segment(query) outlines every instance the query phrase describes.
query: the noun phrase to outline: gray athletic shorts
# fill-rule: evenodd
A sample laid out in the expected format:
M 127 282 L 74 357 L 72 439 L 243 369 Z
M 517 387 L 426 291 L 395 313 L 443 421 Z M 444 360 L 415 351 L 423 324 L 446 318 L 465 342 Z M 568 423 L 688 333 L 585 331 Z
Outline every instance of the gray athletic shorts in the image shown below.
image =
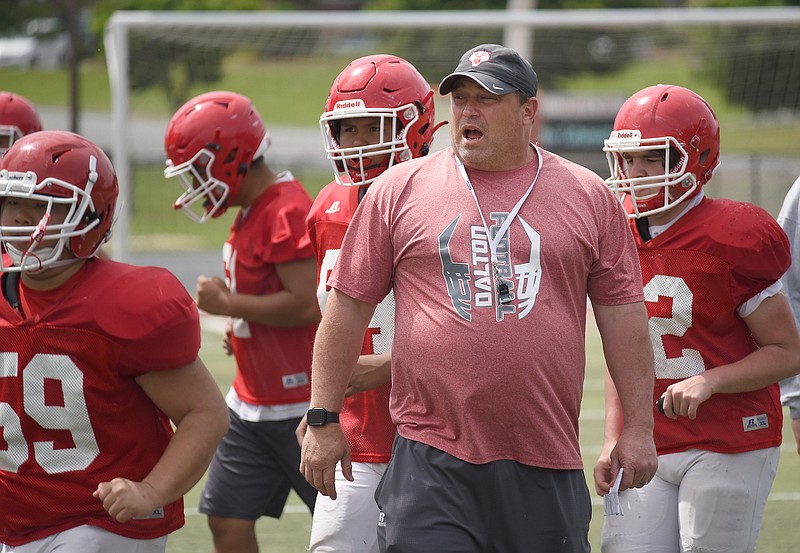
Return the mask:
M 262 516 L 277 518 L 281 516 L 290 490 L 294 489 L 312 513 L 317 492 L 305 479 L 299 471 L 300 451 L 294 432 L 300 421 L 300 417 L 281 421 L 251 422 L 241 420 L 233 411 L 229 410 L 230 427 L 217 449 L 208 471 L 208 477 L 200 499 L 199 512 L 219 517 L 255 520 Z
M 381 553 L 586 553 L 590 551 L 588 533 L 591 516 L 591 502 L 583 471 L 544 469 L 504 460 L 481 464 L 470 464 L 429 446 L 396 436 L 391 461 L 376 491 L 375 497 L 380 511 L 378 523 L 378 541 Z

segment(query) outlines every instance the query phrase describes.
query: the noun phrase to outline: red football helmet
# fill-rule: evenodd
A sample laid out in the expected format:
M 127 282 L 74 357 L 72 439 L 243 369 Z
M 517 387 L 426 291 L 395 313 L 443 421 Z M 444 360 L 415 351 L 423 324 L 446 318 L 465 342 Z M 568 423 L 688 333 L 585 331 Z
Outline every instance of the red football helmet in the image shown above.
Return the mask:
M 623 199 L 624 194 L 630 194 L 634 211 L 628 217 L 637 218 L 665 211 L 699 193 L 701 187 L 708 181 L 719 164 L 720 127 L 713 110 L 705 100 L 693 91 L 679 86 L 659 85 L 643 89 L 629 98 L 620 109 L 616 118 L 613 131 L 604 144 L 611 175 L 605 182 Z M 657 150 L 665 162 L 663 175 L 637 177 L 627 174 L 625 153 Z
M 79 259 L 91 258 L 110 237 L 118 191 L 116 172 L 106 154 L 97 146 L 82 136 L 62 131 L 40 131 L 21 138 L 0 158 L 0 203 L 12 200 L 34 200 L 47 204 L 46 213 L 36 224 L 29 226 L 0 226 L 0 239 L 13 262 L 13 266 L 1 268 L 4 272 L 38 271 L 44 268 L 72 263 L 74 259 L 60 259 L 65 248 Z M 68 210 L 65 220 L 58 224 L 48 222 L 55 204 L 67 205 Z M 42 247 L 42 241 L 56 240 L 56 244 Z
M 15 141 L 28 134 L 42 130 L 42 125 L 38 115 L 32 104 L 25 97 L 9 92 L 0 92 L 0 155 L 12 146 Z
M 271 143 L 261 118 L 249 98 L 232 92 L 216 91 L 197 96 L 182 106 L 171 119 L 165 135 L 166 167 L 164 173 L 167 178 L 178 176 L 182 183 L 183 193 L 174 204 L 175 209 L 181 208 L 192 220 L 202 223 L 210 218 L 220 216 L 236 199 L 242 182 L 252 161 L 262 156 Z
M 429 151 L 434 131 L 434 93 L 430 85 L 414 67 L 404 59 L 391 55 L 371 55 L 354 60 L 338 75 L 331 88 L 324 112 L 320 118 L 320 126 L 327 155 L 332 164 L 336 181 L 340 184 L 350 186 L 361 186 L 368 185 L 391 165 L 426 155 Z M 342 148 L 339 142 L 339 134 L 342 118 L 379 117 L 381 131 L 387 128 L 391 129 L 391 140 L 367 146 Z M 385 162 L 378 167 L 369 168 L 371 156 L 380 156 L 390 154 Z

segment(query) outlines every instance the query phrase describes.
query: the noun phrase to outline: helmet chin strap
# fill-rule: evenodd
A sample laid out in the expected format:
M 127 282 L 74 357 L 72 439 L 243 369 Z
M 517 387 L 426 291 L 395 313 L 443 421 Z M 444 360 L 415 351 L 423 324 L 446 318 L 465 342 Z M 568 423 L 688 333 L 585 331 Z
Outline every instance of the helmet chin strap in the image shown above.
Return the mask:
M 11 259 L 14 266 L 19 272 L 38 272 L 45 269 L 59 267 L 71 264 L 80 260 L 77 258 L 59 259 L 47 262 L 53 257 L 58 247 L 54 246 L 39 249 L 28 247 L 23 251 L 17 248 L 8 242 L 4 242 L 5 249 Z M 8 272 L 10 268 L 4 268 Z
M 21 272 L 38 272 L 46 268 L 53 268 L 67 265 L 76 262 L 78 258 L 59 259 L 55 257 L 63 254 L 64 244 L 61 238 L 56 245 L 40 248 L 41 241 L 45 238 L 50 215 L 49 210 L 43 216 L 30 236 L 30 240 L 23 250 L 19 249 L 11 242 L 7 241 L 3 242 L 6 251 L 10 257 L 14 266 Z M 28 260 L 35 260 L 31 265 Z

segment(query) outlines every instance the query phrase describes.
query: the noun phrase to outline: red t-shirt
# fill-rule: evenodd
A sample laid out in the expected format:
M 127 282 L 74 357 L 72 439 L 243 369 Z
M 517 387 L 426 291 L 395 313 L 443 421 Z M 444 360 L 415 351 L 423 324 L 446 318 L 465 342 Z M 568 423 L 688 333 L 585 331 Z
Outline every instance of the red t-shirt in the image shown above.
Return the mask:
M 134 381 L 143 373 L 181 368 L 196 360 L 201 342 L 196 305 L 179 281 L 165 269 L 136 267 L 94 258 L 59 289 L 40 293 L 21 286 L 23 316 L 0 297 L 0 412 L 3 421 L 0 448 L 0 542 L 16 546 L 86 523 L 135 539 L 152 539 L 169 533 L 183 526 L 183 500 L 166 505 L 150 518 L 133 520 L 123 524 L 116 522 L 92 495 L 98 484 L 119 476 L 141 482 L 160 458 L 172 435 L 171 423 Z
M 358 462 L 385 463 L 389 461 L 396 428 L 389 414 L 389 395 L 392 385 L 388 383 L 377 389 L 362 392 L 345 399 L 340 423 L 350 446 L 352 460 Z M 332 182 L 321 191 L 315 200 L 307 220 L 310 237 L 315 250 L 319 270 L 317 296 L 323 314 L 330 291 L 327 281 L 339 254 L 344 236 L 358 204 L 359 187 L 348 187 Z M 391 291 L 377 307 L 370 323 L 361 351 L 362 355 L 386 353 L 390 351 L 394 332 L 394 298 Z
M 352 297 L 377 304 L 393 289 L 396 303 L 390 408 L 400 436 L 425 443 L 473 464 L 508 459 L 544 468 L 575 469 L 583 467 L 577 433 L 584 374 L 587 295 L 597 304 L 612 305 L 642 301 L 641 275 L 635 247 L 620 203 L 597 174 L 546 151 L 538 150 L 543 164 L 537 182 L 498 246 L 498 268 L 514 296 L 508 305 L 497 304 L 486 231 L 470 191 L 457 168 L 451 148 L 391 167 L 373 183 L 353 218 L 328 284 Z M 495 233 L 533 181 L 537 168 L 536 161 L 512 172 L 468 171 L 490 233 Z

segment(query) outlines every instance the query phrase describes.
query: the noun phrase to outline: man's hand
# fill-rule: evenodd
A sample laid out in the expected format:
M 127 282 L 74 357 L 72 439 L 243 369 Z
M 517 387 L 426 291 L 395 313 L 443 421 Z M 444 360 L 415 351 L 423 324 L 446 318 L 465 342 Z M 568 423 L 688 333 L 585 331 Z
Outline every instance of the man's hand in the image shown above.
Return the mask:
M 300 471 L 309 483 L 321 493 L 335 500 L 337 496 L 335 486 L 335 470 L 337 463 L 341 461 L 343 475 L 348 481 L 353 481 L 350 449 L 340 425 L 335 423 L 330 423 L 320 427 L 310 427 L 306 429 L 302 445 Z M 300 426 L 296 432 L 299 438 Z
M 619 491 L 630 488 L 640 488 L 650 482 L 655 475 L 658 467 L 658 459 L 651 431 L 641 427 L 634 427 L 624 426 L 621 434 L 615 446 L 610 454 L 609 466 L 600 466 L 600 481 L 606 484 L 613 483 L 621 466 L 625 469 Z M 595 478 L 597 483 L 598 466 L 595 466 Z

